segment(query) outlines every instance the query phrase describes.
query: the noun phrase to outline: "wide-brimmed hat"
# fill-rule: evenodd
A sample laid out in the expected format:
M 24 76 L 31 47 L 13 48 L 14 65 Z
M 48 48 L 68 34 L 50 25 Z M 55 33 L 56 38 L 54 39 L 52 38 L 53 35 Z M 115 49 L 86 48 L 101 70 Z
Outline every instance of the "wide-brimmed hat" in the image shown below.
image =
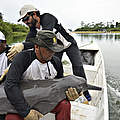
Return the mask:
M 36 11 L 40 11 L 37 9 L 32 5 L 24 5 L 20 10 L 19 15 L 20 13 L 20 19 L 19 17 L 18 22 L 27 15 L 27 13 Z
M 36 36 L 37 37 L 31 38 L 29 38 L 28 41 L 33 42 L 35 44 L 39 45 L 41 47 L 46 47 L 53 51 L 54 52 L 59 52 L 63 50 L 64 48 L 64 46 L 62 42 L 58 39 L 57 38 L 55 34 L 51 31 L 47 30 L 41 30 L 43 31 L 39 31 Z

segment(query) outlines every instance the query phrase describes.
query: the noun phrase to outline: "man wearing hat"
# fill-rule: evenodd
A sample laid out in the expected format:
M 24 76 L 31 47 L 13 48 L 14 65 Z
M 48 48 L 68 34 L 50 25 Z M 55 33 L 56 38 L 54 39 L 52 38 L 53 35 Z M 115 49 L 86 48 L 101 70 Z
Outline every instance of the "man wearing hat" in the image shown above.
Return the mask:
M 5 90 L 7 97 L 10 102 L 14 107 L 19 114 L 7 114 L 5 120 L 38 120 L 43 116 L 41 113 L 34 109 L 30 107 L 30 106 L 27 102 L 24 97 L 21 88 L 20 90 L 21 80 L 23 79 L 36 80 L 41 79 L 39 80 L 44 80 L 63 77 L 63 71 L 62 64 L 57 57 L 53 56 L 55 52 L 59 52 L 63 50 L 64 49 L 64 45 L 63 44 L 60 40 L 56 38 L 56 36 L 53 32 L 44 30 L 38 32 L 35 38 L 30 38 L 29 41 L 33 43 L 34 43 L 34 50 L 27 50 L 19 53 L 15 56 L 7 74 L 5 82 Z M 63 100 L 50 112 L 55 113 L 55 116 L 56 120 L 70 120 L 70 110 L 71 106 L 69 101 L 67 100 Z M 68 99 L 70 100 L 74 100 L 79 97 L 78 93 L 76 91 L 71 93 L 71 91 L 72 90 L 68 89 L 67 94 Z M 74 98 L 70 97 L 71 94 Z
M 59 24 L 57 18 L 51 14 L 47 13 L 40 15 L 40 11 L 37 9 L 32 5 L 24 5 L 20 10 L 20 17 L 18 21 L 18 23 L 21 19 L 30 29 L 30 31 L 27 36 L 26 41 L 27 42 L 29 42 L 29 38 L 35 36 L 37 32 L 37 30 L 47 30 L 54 31 L 55 35 L 56 33 L 57 38 L 61 40 L 61 41 L 64 45 L 64 50 L 60 52 L 55 53 L 56 56 L 60 58 L 61 61 L 62 57 L 62 56 L 65 51 L 70 60 L 72 64 L 73 73 L 74 75 L 82 77 L 86 79 L 86 78 L 83 66 L 81 59 L 81 56 L 80 51 L 74 38 L 65 30 L 61 24 Z M 18 52 L 18 48 L 19 49 L 23 50 L 24 48 L 23 44 L 21 42 L 18 47 L 17 43 L 10 51 L 12 51 L 8 54 L 8 58 L 12 59 L 11 58 L 13 57 L 12 54 L 14 55 Z M 91 97 L 88 91 L 86 91 L 82 94 L 84 94 L 88 101 L 92 100 L 91 99 Z M 28 47 L 31 47 L 31 44 L 28 44 Z

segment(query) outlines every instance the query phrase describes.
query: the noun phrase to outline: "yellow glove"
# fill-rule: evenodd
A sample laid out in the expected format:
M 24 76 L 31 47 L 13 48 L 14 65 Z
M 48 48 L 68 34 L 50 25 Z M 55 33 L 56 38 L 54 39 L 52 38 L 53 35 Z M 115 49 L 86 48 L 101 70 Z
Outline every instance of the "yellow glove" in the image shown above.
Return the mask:
M 4 71 L 4 72 L 0 78 L 0 80 L 1 82 L 7 73 L 9 69 L 9 67 L 7 67 Z
M 68 91 L 66 91 L 66 93 L 68 100 L 72 101 L 76 100 L 79 96 L 78 92 L 77 92 L 76 88 L 71 88 L 73 87 L 69 88 L 68 87 Z
M 12 61 L 15 55 L 20 52 L 24 49 L 24 45 L 21 43 L 16 43 L 15 45 L 11 47 L 8 54 L 7 55 L 8 59 Z
M 33 109 L 31 109 L 29 113 L 24 119 L 25 120 L 38 120 L 44 116 L 39 112 Z

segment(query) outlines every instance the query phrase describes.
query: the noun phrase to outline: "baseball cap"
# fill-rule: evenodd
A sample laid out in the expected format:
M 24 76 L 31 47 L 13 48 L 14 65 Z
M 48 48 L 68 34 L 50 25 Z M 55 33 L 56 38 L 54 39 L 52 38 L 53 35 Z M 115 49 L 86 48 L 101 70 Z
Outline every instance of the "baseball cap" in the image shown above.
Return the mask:
M 5 41 L 6 41 L 4 34 L 0 31 L 0 40 Z
M 46 47 L 53 51 L 54 52 L 59 52 L 63 50 L 64 48 L 64 46 L 62 42 L 58 39 L 57 38 L 55 34 L 51 31 L 47 30 L 42 30 L 38 32 L 36 36 L 37 37 L 27 39 L 30 41 L 28 42 L 33 42 L 35 44 L 39 45 L 41 47 Z
M 32 5 L 24 5 L 20 10 L 19 15 L 20 13 L 20 19 L 19 17 L 18 22 L 24 17 L 25 17 L 27 13 L 36 11 L 40 11 L 37 9 Z

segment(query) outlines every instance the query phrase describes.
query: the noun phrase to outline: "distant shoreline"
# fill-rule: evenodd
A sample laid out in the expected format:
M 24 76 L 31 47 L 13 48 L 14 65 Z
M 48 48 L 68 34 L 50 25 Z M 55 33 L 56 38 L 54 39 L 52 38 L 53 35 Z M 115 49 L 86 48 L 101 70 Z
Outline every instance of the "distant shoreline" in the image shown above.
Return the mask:
M 77 34 L 82 33 L 120 33 L 120 31 L 112 31 L 108 32 L 102 31 L 72 31 L 72 33 L 79 33 Z

